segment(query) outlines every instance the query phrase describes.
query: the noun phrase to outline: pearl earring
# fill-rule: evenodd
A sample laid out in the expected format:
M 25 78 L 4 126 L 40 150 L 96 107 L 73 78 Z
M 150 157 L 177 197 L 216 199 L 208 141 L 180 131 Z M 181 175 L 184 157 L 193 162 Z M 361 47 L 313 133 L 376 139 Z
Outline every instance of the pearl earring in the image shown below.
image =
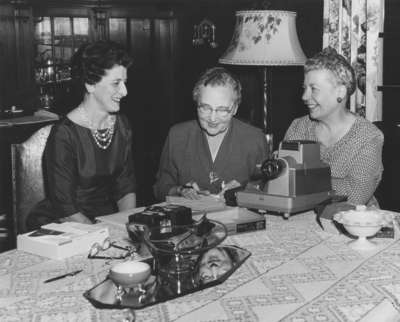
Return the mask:
M 338 103 L 341 103 L 343 99 L 340 97 L 338 97 L 337 100 Z

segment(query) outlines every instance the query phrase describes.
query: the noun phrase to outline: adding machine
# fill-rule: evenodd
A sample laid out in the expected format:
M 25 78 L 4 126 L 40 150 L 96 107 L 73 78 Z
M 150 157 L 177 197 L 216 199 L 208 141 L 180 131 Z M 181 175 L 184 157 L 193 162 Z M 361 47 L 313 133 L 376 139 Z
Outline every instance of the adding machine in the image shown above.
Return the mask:
M 249 182 L 244 190 L 236 192 L 237 204 L 242 207 L 261 209 L 283 213 L 285 218 L 289 218 L 290 214 L 311 209 L 320 203 L 330 198 L 332 193 L 331 180 L 331 173 L 329 165 L 320 160 L 320 146 L 318 142 L 301 140 L 294 141 L 284 141 L 280 143 L 277 157 L 271 157 L 264 161 L 261 167 L 261 175 L 262 179 Z

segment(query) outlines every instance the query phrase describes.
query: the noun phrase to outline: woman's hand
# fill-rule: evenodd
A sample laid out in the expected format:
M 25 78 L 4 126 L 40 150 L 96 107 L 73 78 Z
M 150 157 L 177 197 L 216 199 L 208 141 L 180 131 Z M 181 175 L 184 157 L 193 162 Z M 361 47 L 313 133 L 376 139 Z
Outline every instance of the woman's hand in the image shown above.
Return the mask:
M 93 224 L 93 222 L 87 217 L 81 213 L 77 213 L 70 216 L 66 217 L 60 219 L 61 222 L 77 222 L 85 224 Z
M 182 196 L 188 199 L 196 200 L 200 199 L 200 195 L 208 195 L 211 193 L 207 190 L 201 190 L 196 182 L 190 181 L 184 185 L 177 188 L 178 193 Z
M 127 194 L 119 200 L 117 202 L 118 210 L 121 211 L 132 209 L 136 207 L 136 193 L 129 193 Z
M 225 192 L 228 190 L 241 186 L 241 184 L 236 180 L 232 180 L 226 184 L 223 182 L 221 186 L 222 189 L 219 194 L 222 198 L 223 197 Z

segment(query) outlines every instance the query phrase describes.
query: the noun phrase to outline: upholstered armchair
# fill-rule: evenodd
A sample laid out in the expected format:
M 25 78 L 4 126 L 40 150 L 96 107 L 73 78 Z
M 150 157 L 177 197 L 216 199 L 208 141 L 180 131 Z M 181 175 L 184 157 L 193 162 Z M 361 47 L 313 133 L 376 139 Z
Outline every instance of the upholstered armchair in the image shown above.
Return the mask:
M 34 205 L 45 197 L 45 189 L 42 163 L 43 153 L 52 125 L 46 125 L 38 130 L 29 138 L 25 142 L 11 145 L 12 179 L 12 191 L 13 193 L 12 202 L 13 222 L 15 235 L 26 232 L 26 217 Z

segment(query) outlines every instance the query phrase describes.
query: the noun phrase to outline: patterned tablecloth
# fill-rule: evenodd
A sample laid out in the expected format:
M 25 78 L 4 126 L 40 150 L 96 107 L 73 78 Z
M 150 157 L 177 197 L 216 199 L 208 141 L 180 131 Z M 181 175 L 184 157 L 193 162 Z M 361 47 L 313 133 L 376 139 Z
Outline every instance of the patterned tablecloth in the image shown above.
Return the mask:
M 400 316 L 400 241 L 391 239 L 375 239 L 378 245 L 375 251 L 367 253 L 356 252 L 347 246 L 349 238 L 345 236 L 329 234 L 321 230 L 317 224 L 313 212 L 293 216 L 288 220 L 273 216 L 267 216 L 267 230 L 236 235 L 227 238 L 224 243 L 238 245 L 252 251 L 252 255 L 224 284 L 164 303 L 136 311 L 136 321 L 293 321 L 397 321 Z M 104 279 L 112 263 L 105 260 L 91 260 L 83 256 L 76 256 L 63 261 L 50 260 L 16 250 L 0 254 L 0 321 L 122 321 L 127 312 L 123 310 L 96 310 L 81 294 Z M 44 279 L 82 268 L 83 273 L 44 285 Z M 111 235 L 122 243 L 127 241 L 127 235 L 122 227 L 110 225 Z

